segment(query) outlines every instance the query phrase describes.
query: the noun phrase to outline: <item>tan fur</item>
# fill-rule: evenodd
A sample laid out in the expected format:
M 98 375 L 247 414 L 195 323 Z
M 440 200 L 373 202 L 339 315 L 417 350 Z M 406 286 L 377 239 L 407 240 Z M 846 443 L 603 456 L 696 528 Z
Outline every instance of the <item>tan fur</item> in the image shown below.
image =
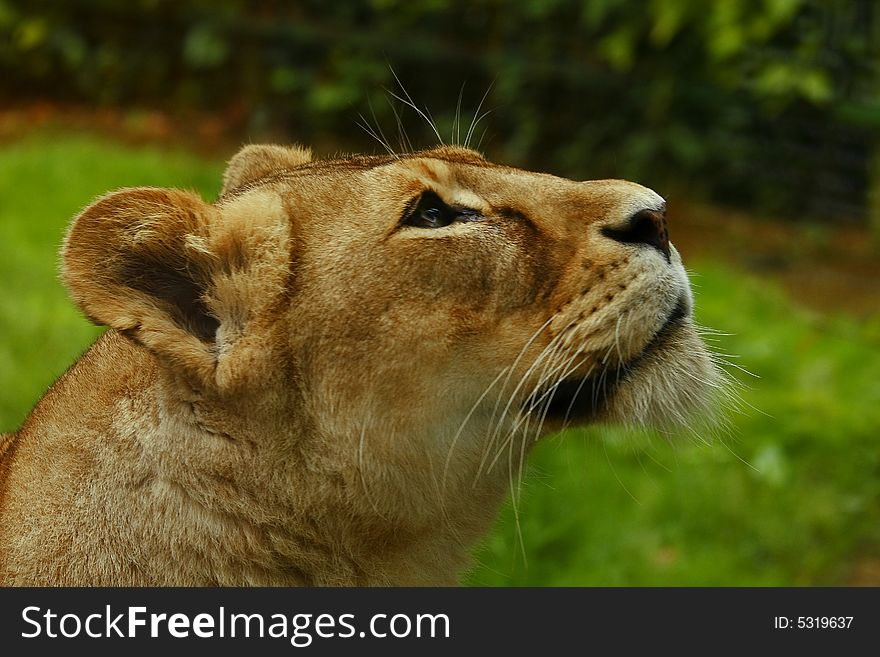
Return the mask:
M 531 443 L 563 418 L 542 418 L 549 393 L 559 381 L 619 379 L 583 421 L 662 422 L 681 419 L 703 406 L 716 373 L 692 324 L 689 286 L 677 253 L 609 238 L 601 229 L 621 226 L 638 210 L 661 211 L 662 199 L 642 186 L 622 181 L 576 182 L 491 164 L 472 151 L 446 147 L 399 157 L 359 157 L 313 162 L 307 149 L 251 145 L 230 161 L 221 198 L 211 205 L 190 192 L 145 188 L 120 190 L 98 199 L 74 220 L 63 249 L 63 279 L 80 308 L 109 331 L 48 391 L 18 432 L 0 438 L 0 585 L 430 585 L 455 583 L 468 562 L 468 549 L 488 528 Z M 450 205 L 482 213 L 480 219 L 431 229 L 401 224 L 401 218 L 426 189 Z M 660 332 L 677 303 L 684 315 Z

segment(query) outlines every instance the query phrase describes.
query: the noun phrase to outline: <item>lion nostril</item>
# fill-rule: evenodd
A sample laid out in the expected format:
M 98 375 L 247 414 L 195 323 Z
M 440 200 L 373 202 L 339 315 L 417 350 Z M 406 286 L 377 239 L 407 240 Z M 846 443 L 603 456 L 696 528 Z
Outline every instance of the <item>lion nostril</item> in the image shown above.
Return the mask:
M 633 214 L 621 228 L 606 227 L 602 229 L 602 234 L 621 243 L 638 243 L 647 244 L 656 248 L 670 261 L 670 250 L 665 213 L 665 209 L 657 210 L 645 209 Z

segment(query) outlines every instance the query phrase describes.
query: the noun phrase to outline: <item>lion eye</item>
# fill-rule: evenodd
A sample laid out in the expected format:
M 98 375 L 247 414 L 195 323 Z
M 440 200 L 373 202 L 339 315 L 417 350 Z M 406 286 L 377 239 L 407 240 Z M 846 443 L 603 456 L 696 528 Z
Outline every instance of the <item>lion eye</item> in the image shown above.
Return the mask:
M 448 205 L 435 192 L 427 191 L 414 201 L 403 215 L 402 224 L 422 228 L 441 228 L 449 225 L 457 221 L 475 221 L 482 217 L 477 211 L 467 208 L 455 208 Z

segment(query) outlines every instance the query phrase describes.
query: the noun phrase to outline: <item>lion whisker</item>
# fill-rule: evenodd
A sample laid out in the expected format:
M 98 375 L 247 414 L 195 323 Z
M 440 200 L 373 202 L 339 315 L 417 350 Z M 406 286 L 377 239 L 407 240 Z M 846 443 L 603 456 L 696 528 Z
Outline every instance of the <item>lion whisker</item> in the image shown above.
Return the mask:
M 466 134 L 464 142 L 464 147 L 469 147 L 473 132 L 480 120 L 487 114 L 479 115 L 484 103 L 495 83 L 494 79 L 489 85 L 482 97 L 478 105 L 473 118 Z
M 379 136 L 375 130 L 370 126 L 367 120 L 360 112 L 358 116 L 359 116 L 363 122 L 355 121 L 356 124 L 360 127 L 370 136 L 382 145 L 383 148 L 391 155 L 396 158 L 397 155 L 384 138 Z
M 496 426 L 495 421 L 499 407 L 502 403 L 503 395 L 509 383 L 514 370 L 522 358 L 527 352 L 529 348 L 543 331 L 550 325 L 554 318 L 552 315 L 539 327 L 525 343 L 509 367 L 507 375 L 500 389 L 489 423 L 489 427 L 488 431 L 490 436 L 479 465 L 475 479 L 475 484 L 479 477 L 486 459 L 491 449 L 491 445 L 495 437 L 493 426 Z
M 454 449 L 463 432 L 465 427 L 478 407 L 496 384 L 506 372 L 509 368 L 506 367 L 501 370 L 478 398 L 464 418 L 454 436 L 448 449 L 442 477 L 444 495 L 445 494 L 447 477 Z
M 436 137 L 439 144 L 445 144 L 438 130 L 436 125 L 430 117 L 416 105 L 400 80 L 393 68 L 389 66 L 390 69 L 405 98 L 400 96 L 386 87 L 385 91 L 398 100 L 412 108 L 421 117 L 426 121 Z
M 491 435 L 490 441 L 487 445 L 487 456 L 496 441 L 496 439 L 507 416 L 520 391 L 534 371 L 549 358 L 553 356 L 560 343 L 560 338 L 561 334 L 557 334 L 544 348 L 531 365 L 521 377 L 517 385 L 508 397 L 508 401 L 503 410 L 501 416 L 495 426 L 494 430 Z M 481 461 L 480 467 L 477 472 L 477 478 L 480 474 L 485 461 Z

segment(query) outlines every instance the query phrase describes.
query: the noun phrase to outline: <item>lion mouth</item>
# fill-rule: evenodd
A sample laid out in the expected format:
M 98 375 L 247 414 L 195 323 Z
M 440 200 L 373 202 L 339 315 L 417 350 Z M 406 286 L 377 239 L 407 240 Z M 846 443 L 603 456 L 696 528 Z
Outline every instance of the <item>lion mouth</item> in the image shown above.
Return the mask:
M 573 377 L 533 393 L 523 407 L 530 410 L 540 409 L 545 421 L 551 424 L 560 424 L 564 427 L 573 424 L 584 424 L 601 420 L 617 388 L 637 371 L 654 354 L 665 347 L 671 335 L 688 315 L 688 308 L 682 296 L 664 322 L 640 352 L 627 362 L 584 377 Z

